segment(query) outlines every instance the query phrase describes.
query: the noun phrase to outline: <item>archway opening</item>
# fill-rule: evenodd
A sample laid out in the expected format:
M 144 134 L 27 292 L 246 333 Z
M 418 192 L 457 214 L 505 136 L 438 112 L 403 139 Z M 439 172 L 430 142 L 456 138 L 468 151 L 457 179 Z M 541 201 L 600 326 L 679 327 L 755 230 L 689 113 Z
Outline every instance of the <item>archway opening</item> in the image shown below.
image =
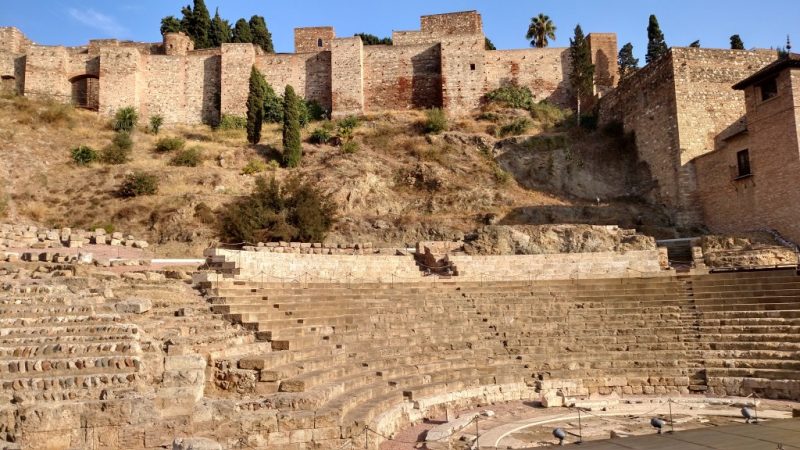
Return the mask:
M 71 98 L 72 102 L 76 107 L 88 109 L 96 111 L 99 109 L 99 78 L 94 75 L 80 75 L 70 79 L 71 87 Z

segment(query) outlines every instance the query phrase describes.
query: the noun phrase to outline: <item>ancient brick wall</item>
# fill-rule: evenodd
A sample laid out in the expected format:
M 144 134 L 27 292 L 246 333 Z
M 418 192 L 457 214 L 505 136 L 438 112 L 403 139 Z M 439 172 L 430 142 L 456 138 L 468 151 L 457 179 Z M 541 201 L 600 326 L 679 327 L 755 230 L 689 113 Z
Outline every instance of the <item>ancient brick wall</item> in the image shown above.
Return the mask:
M 301 97 L 319 102 L 325 109 L 330 110 L 331 71 L 330 52 L 325 52 L 290 54 L 266 54 L 256 56 L 256 66 L 264 75 L 267 81 L 279 95 L 282 95 L 286 86 L 290 84 Z
M 71 102 L 71 96 L 72 92 L 68 77 L 69 65 L 69 56 L 66 47 L 56 47 L 34 46 L 28 50 L 26 60 L 25 95 L 34 98 L 51 98 L 61 102 L 67 103 Z
M 141 118 L 146 119 L 153 115 L 161 115 L 167 123 L 216 123 L 219 117 L 220 79 L 221 57 L 214 50 L 192 52 L 185 56 L 151 55 L 143 57 L 145 87 L 139 105 Z
M 600 102 L 600 125 L 616 121 L 623 123 L 626 130 L 635 132 L 640 158 L 649 165 L 657 186 L 657 196 L 652 199 L 668 207 L 676 224 L 688 226 L 698 224 L 703 220 L 697 199 L 695 168 L 687 164 L 691 159 L 713 150 L 715 136 L 743 115 L 743 96 L 730 87 L 774 59 L 774 54 L 762 52 L 680 48 L 673 48 L 667 56 L 643 68 L 633 76 L 621 82 L 618 88 L 607 94 Z
M 461 12 L 423 16 L 421 18 L 421 31 L 425 33 L 429 33 L 441 36 L 450 35 L 473 35 L 478 34 L 483 35 L 482 22 L 480 14 L 476 11 L 468 11 L 466 12 Z
M 507 84 L 513 83 L 530 88 L 537 101 L 546 100 L 556 104 L 565 106 L 571 103 L 568 82 L 569 71 L 571 66 L 568 49 L 560 48 L 545 48 L 543 49 L 504 50 L 485 52 L 486 85 L 484 90 L 488 92 Z
M 599 95 L 603 95 L 616 86 L 619 79 L 619 73 L 617 61 L 618 55 L 618 51 L 617 38 L 615 33 L 590 33 L 587 37 L 590 49 L 592 62 L 595 66 L 595 90 Z
M 719 150 L 703 155 L 694 161 L 698 175 L 698 198 L 702 205 L 705 223 L 714 231 L 723 232 L 749 231 L 765 227 L 774 228 L 793 241 L 800 242 L 800 211 L 796 206 L 800 200 L 796 182 L 800 167 L 800 70 L 783 71 L 778 78 L 778 97 L 762 102 L 756 87 L 752 86 L 746 89 L 747 101 L 747 131 L 723 142 Z M 737 179 L 737 152 L 748 149 L 752 176 Z
M 243 116 L 246 112 L 246 101 L 248 96 L 250 72 L 256 58 L 254 46 L 250 44 L 223 44 L 221 48 L 221 110 L 223 114 Z
M 341 117 L 352 114 L 361 114 L 364 110 L 364 56 L 363 43 L 359 37 L 351 38 L 338 38 L 333 42 L 331 51 L 332 67 L 332 74 L 331 93 L 333 115 Z
M 463 36 L 441 38 L 442 82 L 442 88 L 443 108 L 454 114 L 465 114 L 479 106 L 486 91 L 486 52 L 484 48 L 485 44 L 483 35 L 467 35 Z
M 335 38 L 335 32 L 333 27 L 306 27 L 302 28 L 295 28 L 294 33 L 295 53 L 311 53 L 331 50 L 332 43 Z
M 403 109 L 441 107 L 442 102 L 441 81 L 441 54 L 439 45 L 400 46 L 364 46 L 364 87 L 365 107 L 366 111 L 398 110 Z
M 114 47 L 102 47 L 100 51 L 100 113 L 108 115 L 112 115 L 118 109 L 129 106 L 139 106 L 146 83 L 143 70 L 142 56 L 136 48 Z

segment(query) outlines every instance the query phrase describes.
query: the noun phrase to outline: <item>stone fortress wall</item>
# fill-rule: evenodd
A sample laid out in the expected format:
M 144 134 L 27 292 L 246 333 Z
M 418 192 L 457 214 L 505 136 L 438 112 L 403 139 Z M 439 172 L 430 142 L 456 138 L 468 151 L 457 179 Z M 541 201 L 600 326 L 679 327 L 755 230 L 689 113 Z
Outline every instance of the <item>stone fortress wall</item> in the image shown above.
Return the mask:
M 179 33 L 167 33 L 162 43 L 138 43 L 114 40 L 93 40 L 83 47 L 45 46 L 32 44 L 16 27 L 0 28 L 0 74 L 7 89 L 33 97 L 47 97 L 111 114 L 123 106 L 135 106 L 145 118 L 159 113 L 168 123 L 215 123 L 222 114 L 243 115 L 250 69 L 254 64 L 279 93 L 289 84 L 303 97 L 315 100 L 335 116 L 389 110 L 442 107 L 455 114 L 464 113 L 479 106 L 484 94 L 502 85 L 513 82 L 529 87 L 537 98 L 565 106 L 571 102 L 568 90 L 569 57 L 567 49 L 560 48 L 485 51 L 481 14 L 472 11 L 421 17 L 420 31 L 394 31 L 394 46 L 364 46 L 359 37 L 336 38 L 333 27 L 299 28 L 295 30 L 295 54 L 266 54 L 251 44 L 224 44 L 221 48 L 194 50 L 190 39 Z M 589 35 L 593 58 L 598 67 L 597 91 L 604 94 L 616 85 L 616 35 L 606 33 Z
M 692 160 L 715 149 L 715 138 L 745 114 L 744 93 L 731 89 L 733 85 L 776 59 L 775 52 L 762 50 L 753 51 L 685 48 L 672 48 L 666 56 L 640 70 L 600 100 L 600 123 L 621 122 L 626 130 L 635 132 L 637 148 L 641 159 L 648 164 L 657 186 L 653 200 L 673 212 L 673 219 L 678 226 L 691 226 L 703 223 L 701 204 L 698 198 L 696 170 Z

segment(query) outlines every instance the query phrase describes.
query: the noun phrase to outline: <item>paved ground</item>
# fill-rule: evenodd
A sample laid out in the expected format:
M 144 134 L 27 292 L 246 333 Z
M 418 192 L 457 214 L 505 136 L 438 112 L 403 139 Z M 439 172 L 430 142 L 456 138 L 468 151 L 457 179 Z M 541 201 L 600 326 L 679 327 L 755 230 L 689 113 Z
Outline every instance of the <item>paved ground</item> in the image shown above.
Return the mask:
M 742 424 L 700 429 L 678 432 L 671 434 L 667 433 L 660 435 L 639 436 L 613 440 L 589 442 L 584 443 L 578 447 L 582 450 L 707 450 L 711 449 L 720 450 L 793 450 L 800 449 L 800 419 L 792 419 L 762 422 L 758 424 Z

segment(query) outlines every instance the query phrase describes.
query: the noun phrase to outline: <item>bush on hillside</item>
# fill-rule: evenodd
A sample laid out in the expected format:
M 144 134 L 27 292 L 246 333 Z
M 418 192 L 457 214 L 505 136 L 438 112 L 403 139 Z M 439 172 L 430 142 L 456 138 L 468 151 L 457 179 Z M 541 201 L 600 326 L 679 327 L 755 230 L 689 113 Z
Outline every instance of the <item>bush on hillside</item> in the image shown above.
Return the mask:
M 242 170 L 242 175 L 252 175 L 264 172 L 267 170 L 267 164 L 263 161 L 259 159 L 251 159 L 248 163 Z
M 158 189 L 158 178 L 154 175 L 141 172 L 136 172 L 126 176 L 118 191 L 118 195 L 124 198 L 128 198 L 140 196 L 153 195 L 157 193 Z
M 106 164 L 117 165 L 126 163 L 129 159 L 131 151 L 130 147 L 126 148 L 121 146 L 116 143 L 113 143 L 104 148 L 100 156 L 100 160 Z
M 221 130 L 233 130 L 246 129 L 247 125 L 247 118 L 243 116 L 237 116 L 233 115 L 223 114 L 217 128 Z
M 357 116 L 348 116 L 338 121 L 336 124 L 338 135 L 342 142 L 348 142 L 352 140 L 355 129 L 359 126 L 360 122 Z
M 155 135 L 158 135 L 162 126 L 164 122 L 164 120 L 162 116 L 158 115 L 155 115 L 150 117 L 150 128 L 151 132 Z
M 112 141 L 112 145 L 116 146 L 124 150 L 131 150 L 133 146 L 133 141 L 129 133 L 124 131 L 116 133 Z
M 316 128 L 311 134 L 309 140 L 311 143 L 319 145 L 325 144 L 330 141 L 331 137 L 331 132 L 324 128 Z
M 342 143 L 341 148 L 342 153 L 349 154 L 357 153 L 360 149 L 358 142 L 351 140 L 346 142 Z
M 38 114 L 39 118 L 43 123 L 50 124 L 66 123 L 71 126 L 72 124 L 72 113 L 74 109 L 72 105 L 51 102 L 42 110 Z
M 138 120 L 138 113 L 134 107 L 130 106 L 116 110 L 113 126 L 114 131 L 122 131 L 130 133 L 134 131 L 136 125 Z
M 530 120 L 524 117 L 515 119 L 510 122 L 503 125 L 497 129 L 496 133 L 498 137 L 517 136 L 525 133 L 529 129 L 532 124 Z
M 202 160 L 202 155 L 200 151 L 197 147 L 192 147 L 187 149 L 179 151 L 170 161 L 170 165 L 174 166 L 189 167 L 196 167 L 201 164 Z
M 155 151 L 162 153 L 175 151 L 183 149 L 185 144 L 185 140 L 179 137 L 165 137 L 158 140 L 156 144 Z
M 85 166 L 97 161 L 99 158 L 99 154 L 95 150 L 90 147 L 83 145 L 72 149 L 71 152 L 71 157 L 74 163 L 80 166 Z
M 442 109 L 437 108 L 433 108 L 426 111 L 426 119 L 424 123 L 424 128 L 426 133 L 431 133 L 435 134 L 447 130 L 448 126 L 448 122 L 446 114 Z
M 243 242 L 250 243 L 280 241 L 321 242 L 333 224 L 336 207 L 332 201 L 310 184 L 303 183 L 297 179 L 292 179 L 283 185 L 273 178 L 269 181 L 261 177 L 256 180 L 256 187 L 252 194 L 225 206 L 221 214 L 220 227 L 221 235 L 229 242 Z
M 513 84 L 508 84 L 486 94 L 485 97 L 488 102 L 511 108 L 525 109 L 529 109 L 533 103 L 533 96 L 529 88 Z
M 557 126 L 566 121 L 571 115 L 569 111 L 561 108 L 544 100 L 530 105 L 529 111 L 532 118 L 546 128 L 549 128 Z

